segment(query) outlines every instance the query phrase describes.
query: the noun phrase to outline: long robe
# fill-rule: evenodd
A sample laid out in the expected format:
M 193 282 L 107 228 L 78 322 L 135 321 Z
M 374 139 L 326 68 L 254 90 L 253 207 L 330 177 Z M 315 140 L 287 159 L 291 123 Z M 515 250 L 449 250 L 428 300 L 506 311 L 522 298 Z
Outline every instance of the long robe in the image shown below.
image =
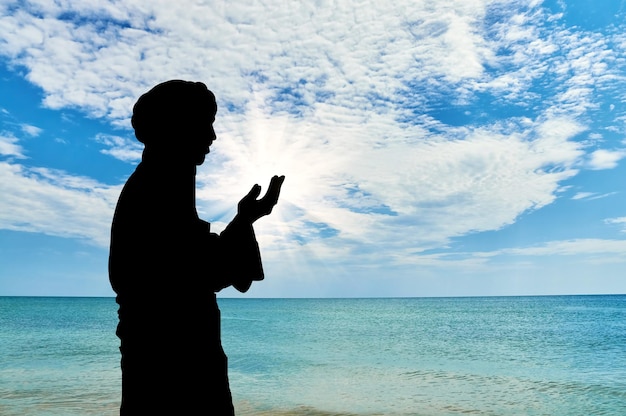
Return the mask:
M 232 285 L 244 293 L 253 280 L 263 280 L 263 271 L 257 242 L 251 225 L 233 222 L 219 235 L 210 232 L 210 224 L 199 219 L 195 206 L 195 166 L 185 170 L 148 160 L 144 157 L 122 190 L 112 223 L 109 263 L 109 277 L 119 305 L 117 334 L 121 341 L 122 396 L 121 415 L 171 414 L 226 415 L 234 414 L 227 373 L 227 360 L 221 345 L 220 318 L 215 292 Z

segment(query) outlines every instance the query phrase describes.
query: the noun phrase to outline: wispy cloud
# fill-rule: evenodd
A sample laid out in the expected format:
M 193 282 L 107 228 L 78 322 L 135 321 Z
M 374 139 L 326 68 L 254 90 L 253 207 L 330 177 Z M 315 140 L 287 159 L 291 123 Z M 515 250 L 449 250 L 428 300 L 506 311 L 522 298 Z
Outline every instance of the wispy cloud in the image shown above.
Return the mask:
M 622 228 L 622 232 L 626 232 L 626 217 L 619 217 L 617 218 L 613 218 L 607 219 L 606 218 L 605 223 L 612 225 L 616 225 L 621 227 Z
M 571 198 L 574 200 L 593 200 L 600 199 L 615 195 L 617 194 L 617 192 L 613 192 L 601 194 L 596 193 L 592 192 L 578 192 Z
M 20 126 L 22 131 L 26 134 L 31 137 L 35 137 L 39 136 L 42 132 L 43 130 L 40 128 L 36 126 L 27 124 L 23 124 Z
M 0 134 L 0 155 L 5 156 L 19 158 L 25 158 L 24 154 L 24 150 L 20 144 L 18 139 L 9 134 Z
M 123 137 L 104 134 L 98 134 L 94 140 L 106 146 L 107 147 L 100 152 L 125 162 L 133 162 L 137 163 L 141 158 L 143 149 L 143 145 L 137 141 Z
M 3 196 L 0 200 L 0 228 L 11 230 L 44 233 L 57 236 L 77 238 L 102 246 L 108 246 L 110 222 L 112 218 L 114 205 L 121 187 L 117 186 L 111 187 L 97 182 L 92 179 L 71 175 L 65 172 L 41 168 L 28 168 L 19 164 L 0 162 L 0 192 Z
M 488 267 L 498 267 L 505 269 L 511 264 L 517 267 L 525 264 L 528 268 L 534 263 L 539 265 L 544 264 L 540 258 L 569 257 L 576 261 L 599 263 L 604 262 L 623 262 L 626 258 L 626 240 L 608 239 L 581 238 L 577 239 L 548 241 L 543 243 L 529 246 L 509 247 L 491 251 L 453 252 L 430 253 L 418 256 L 401 256 L 401 262 L 423 267 L 442 267 L 472 272 L 478 270 L 488 270 Z M 507 261 L 501 262 L 504 257 Z
M 276 218 L 268 219 L 259 236 L 281 247 L 290 243 L 308 244 L 320 257 L 333 257 L 340 251 L 375 261 L 392 258 L 397 251 L 416 253 L 448 244 L 455 237 L 509 226 L 523 214 L 555 202 L 564 183 L 586 169 L 612 169 L 626 154 L 610 142 L 591 148 L 579 135 L 590 131 L 591 119 L 599 110 L 595 95 L 623 89 L 622 36 L 572 30 L 538 1 L 449 1 L 443 2 L 342 2 L 319 6 L 305 4 L 217 2 L 210 5 L 171 3 L 166 9 L 153 2 L 76 2 L 62 7 L 54 2 L 2 7 L 0 53 L 15 64 L 26 68 L 27 79 L 45 91 L 45 105 L 51 108 L 76 107 L 126 129 L 134 100 L 152 85 L 170 78 L 202 80 L 217 93 L 219 110 L 216 126 L 219 138 L 207 163 L 199 172 L 199 208 L 210 218 L 226 221 L 237 201 L 255 183 L 266 184 L 272 174 L 287 174 L 280 211 L 290 222 L 281 226 Z M 44 189 L 81 202 L 104 196 L 67 182 L 69 173 L 45 173 L 6 163 L 3 176 L 28 188 Z M 125 161 L 137 161 L 141 148 L 129 138 L 98 135 L 103 153 Z M 30 208 L 26 198 L 10 202 L 32 213 L 29 229 L 45 231 L 63 228 L 35 218 L 44 211 Z M 93 239 L 102 242 L 101 232 L 80 221 L 72 235 L 93 234 Z M 98 213 L 102 222 L 109 221 L 109 189 Z M 615 106 L 609 127 L 618 125 L 624 109 Z M 5 140 L 6 152 L 19 153 L 19 143 Z M 5 218 L 3 227 L 17 227 L 17 219 Z
M 574 240 L 556 241 L 550 242 L 532 247 L 517 248 L 513 248 L 500 251 L 500 253 L 507 254 L 512 254 L 520 256 L 552 256 L 556 255 L 571 256 L 589 255 L 600 254 L 604 255 L 608 254 L 621 257 L 626 256 L 626 241 L 622 240 L 586 239 L 572 239 Z

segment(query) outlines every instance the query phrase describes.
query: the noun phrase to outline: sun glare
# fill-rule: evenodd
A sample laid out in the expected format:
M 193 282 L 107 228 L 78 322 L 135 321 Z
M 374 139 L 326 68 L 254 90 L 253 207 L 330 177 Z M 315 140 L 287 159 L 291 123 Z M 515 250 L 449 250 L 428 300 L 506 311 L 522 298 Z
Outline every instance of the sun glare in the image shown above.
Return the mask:
M 210 204 L 239 200 L 255 184 L 260 184 L 263 196 L 273 175 L 284 175 L 285 179 L 278 205 L 270 216 L 261 220 L 255 226 L 261 245 L 272 251 L 281 252 L 281 261 L 292 262 L 317 262 L 327 256 L 317 253 L 316 245 L 309 244 L 320 237 L 318 226 L 325 229 L 332 220 L 329 216 L 333 198 L 346 156 L 332 151 L 324 132 L 310 121 L 287 114 L 267 114 L 260 103 L 249 107 L 244 115 L 228 114 L 216 122 L 218 138 L 208 162 L 209 167 L 202 171 L 210 171 L 204 177 L 206 186 L 201 185 L 199 192 L 200 199 L 206 199 Z

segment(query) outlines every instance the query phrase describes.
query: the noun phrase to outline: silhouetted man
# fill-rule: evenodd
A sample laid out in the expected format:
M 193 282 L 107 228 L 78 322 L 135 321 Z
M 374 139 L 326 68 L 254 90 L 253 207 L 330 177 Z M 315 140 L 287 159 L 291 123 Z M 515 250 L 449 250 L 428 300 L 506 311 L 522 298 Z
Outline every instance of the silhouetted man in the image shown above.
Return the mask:
M 278 199 L 284 176 L 272 178 L 266 195 L 259 200 L 260 188 L 257 184 L 239 203 L 237 215 L 220 235 L 210 232 L 210 224 L 198 218 L 195 203 L 195 184 L 196 166 L 202 164 L 216 135 L 213 128 L 217 107 L 214 95 L 201 83 L 173 80 L 158 85 L 139 98 L 133 109 L 132 123 L 137 139 L 145 144 L 142 159 L 122 190 L 112 223 L 109 268 L 110 281 L 117 296 L 119 320 L 117 334 L 121 341 L 122 395 L 120 415 L 234 415 L 227 374 L 227 362 L 220 341 L 220 314 L 214 293 L 231 285 L 242 292 L 247 291 L 253 281 L 264 279 L 260 255 L 252 225 L 257 219 L 271 212 Z

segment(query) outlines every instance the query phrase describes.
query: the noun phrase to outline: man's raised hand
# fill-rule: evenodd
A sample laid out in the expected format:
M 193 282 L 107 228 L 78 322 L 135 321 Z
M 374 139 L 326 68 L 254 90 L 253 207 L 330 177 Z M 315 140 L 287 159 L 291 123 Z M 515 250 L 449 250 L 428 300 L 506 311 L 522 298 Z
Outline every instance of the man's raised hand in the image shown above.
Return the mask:
M 278 176 L 274 175 L 271 179 L 269 187 L 266 193 L 261 199 L 257 199 L 261 191 L 261 186 L 255 184 L 250 191 L 238 204 L 238 212 L 237 217 L 246 222 L 252 224 L 258 219 L 271 213 L 273 208 L 277 203 L 285 176 Z

